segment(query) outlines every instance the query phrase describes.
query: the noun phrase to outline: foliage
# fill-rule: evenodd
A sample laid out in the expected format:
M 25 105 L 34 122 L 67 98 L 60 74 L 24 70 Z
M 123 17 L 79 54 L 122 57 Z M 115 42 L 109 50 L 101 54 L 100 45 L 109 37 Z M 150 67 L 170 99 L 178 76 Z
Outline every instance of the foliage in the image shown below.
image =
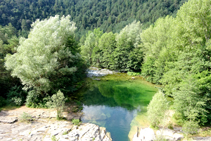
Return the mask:
M 86 37 L 84 42 L 81 39 L 81 53 L 90 65 L 107 68 L 115 70 L 126 71 L 140 71 L 141 65 L 143 58 L 143 54 L 140 46 L 139 45 L 141 41 L 140 36 L 141 31 L 142 31 L 140 22 L 135 21 L 130 24 L 126 26 L 121 30 L 119 34 L 115 34 L 111 32 L 102 34 L 104 33 L 99 29 L 95 29 L 93 32 L 89 32 Z
M 59 18 L 57 14 L 55 17 L 51 17 L 42 21 L 38 20 L 32 24 L 32 29 L 27 39 L 21 38 L 20 45 L 17 49 L 16 53 L 12 55 L 7 55 L 5 64 L 7 69 L 12 71 L 11 73 L 13 77 L 17 77 L 20 78 L 25 90 L 33 89 L 35 90 L 44 97 L 48 92 L 53 93 L 57 91 L 61 88 L 71 92 L 74 87 L 72 83 L 76 83 L 80 77 L 74 77 L 74 73 L 79 69 L 83 68 L 84 72 L 85 72 L 81 59 L 80 54 L 76 53 L 77 49 L 76 43 L 72 37 L 76 28 L 75 23 L 70 21 L 70 16 L 63 17 Z
M 0 98 L 0 107 L 5 106 L 7 102 L 6 99 L 4 99 L 1 95 Z
M 42 97 L 36 90 L 32 90 L 28 92 L 26 100 L 26 105 L 27 107 L 36 108 L 47 108 L 46 103 L 49 99 L 49 98 L 48 96 Z
M 0 24 L 0 73 L 1 77 L 0 78 L 0 87 L 1 93 L 0 95 L 5 99 L 7 99 L 7 95 L 12 87 L 17 86 L 21 86 L 19 80 L 16 78 L 12 78 L 10 75 L 10 71 L 7 71 L 4 66 L 5 61 L 4 58 L 6 55 L 6 54 L 10 53 L 12 54 L 16 51 L 16 47 L 19 43 L 19 39 L 17 37 L 17 30 L 10 24 L 9 24 L 5 26 L 1 26 Z
M 63 135 L 67 135 L 69 133 L 66 131 L 61 134 Z
M 136 72 L 138 73 L 134 72 L 127 72 L 127 75 L 132 76 L 140 76 L 142 74 L 138 72 Z
M 186 121 L 182 127 L 182 131 L 183 131 L 185 135 L 192 134 L 196 134 L 198 132 L 199 126 L 197 122 L 191 121 Z
M 56 108 L 57 112 L 57 119 L 58 119 L 62 118 L 62 114 L 64 109 L 66 99 L 61 91 L 59 90 L 56 94 L 52 95 L 51 99 L 46 103 L 47 107 L 52 108 Z
M 147 29 L 142 32 L 141 37 L 142 41 L 141 45 L 143 50 L 144 58 L 144 62 L 141 69 L 142 71 L 142 75 L 146 77 L 148 81 L 159 84 L 162 84 L 164 93 L 174 98 L 174 102 L 173 107 L 177 114 L 176 118 L 178 124 L 183 124 L 190 121 L 202 125 L 210 122 L 211 116 L 209 112 L 211 108 L 210 105 L 210 83 L 211 77 L 210 72 L 211 68 L 210 57 L 211 53 L 210 46 L 210 36 L 211 30 L 210 25 L 211 17 L 211 13 L 209 9 L 211 5 L 211 1 L 207 0 L 190 0 L 182 6 L 178 12 L 175 18 L 168 16 L 157 20 L 154 25 L 152 25 Z M 188 122 L 186 126 L 190 126 Z
M 52 141 L 59 141 L 59 139 L 58 139 L 53 135 L 51 138 Z
M 72 122 L 73 124 L 79 126 L 81 123 L 79 119 L 73 119 Z
M 160 136 L 156 136 L 156 139 L 153 141 L 167 141 L 169 140 L 165 139 L 165 137 L 161 135 Z
M 7 99 L 11 102 L 18 106 L 21 106 L 25 101 L 27 93 L 21 89 L 21 86 L 16 86 L 12 87 L 9 91 L 7 95 Z
M 19 120 L 19 121 L 24 122 L 29 122 L 33 120 L 31 115 L 27 113 L 24 112 L 20 115 Z
M 166 121 L 166 112 L 168 109 L 169 104 L 164 95 L 160 90 L 159 92 L 154 95 L 152 100 L 150 102 L 147 108 L 148 111 L 147 112 L 149 120 L 150 121 L 152 126 L 154 127 L 158 127 L 165 119 Z
M 138 1 L 130 0 L 126 0 L 122 1 L 118 0 L 104 0 L 100 1 L 96 0 L 92 1 L 78 0 L 50 0 L 24 0 L 8 0 L 6 1 L 1 1 L 0 6 L 1 7 L 0 14 L 0 25 L 6 25 L 10 22 L 17 30 L 21 30 L 18 33 L 26 37 L 32 23 L 37 19 L 45 19 L 55 15 L 72 15 L 71 20 L 77 23 L 78 27 L 78 33 L 85 35 L 86 30 L 92 30 L 95 28 L 99 27 L 105 31 L 109 32 L 111 31 L 115 32 L 119 32 L 124 26 L 130 23 L 135 20 L 139 20 L 146 27 L 153 23 L 160 17 L 166 16 L 167 14 L 174 15 L 179 8 L 186 0 L 156 0 L 152 1 L 148 0 L 136 0 Z

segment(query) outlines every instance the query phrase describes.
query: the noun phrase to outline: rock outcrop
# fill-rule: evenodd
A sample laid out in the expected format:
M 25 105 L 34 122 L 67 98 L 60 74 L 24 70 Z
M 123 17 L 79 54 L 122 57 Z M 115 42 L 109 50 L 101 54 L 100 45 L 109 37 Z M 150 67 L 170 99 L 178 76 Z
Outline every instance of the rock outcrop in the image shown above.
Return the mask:
M 138 131 L 135 135 L 134 134 L 133 141 L 151 141 L 155 140 L 156 136 L 155 138 L 155 135 L 154 131 L 150 128 L 144 128 L 146 129 L 141 129 L 139 133 Z
M 159 138 L 164 140 L 173 141 L 179 141 L 183 139 L 185 137 L 182 134 L 177 132 L 173 130 L 167 129 L 161 129 L 157 131 L 156 130 L 156 134 L 153 130 L 154 129 L 148 128 L 144 128 L 146 129 L 142 129 L 135 134 L 133 138 L 133 141 L 153 141 Z
M 43 109 L 38 109 L 28 108 L 24 106 L 15 110 L 3 111 L 0 112 L 0 141 L 50 141 L 54 140 L 61 141 L 112 141 L 110 135 L 105 128 L 100 127 L 94 124 L 87 123 L 83 123 L 79 126 L 74 125 L 71 121 L 58 121 L 53 117 L 57 117 L 56 116 L 55 110 Z M 72 118 L 79 119 L 82 115 L 79 113 L 66 113 L 65 118 L 71 120 Z M 26 119 L 24 120 L 21 116 L 24 112 L 29 114 L 31 118 L 30 120 Z M 20 122 L 20 118 L 24 122 Z
M 92 68 L 87 69 L 87 77 L 99 77 L 104 76 L 109 74 L 113 74 L 117 72 L 106 69 L 99 69 L 95 67 L 90 67 Z M 99 80 L 101 79 L 96 79 Z
M 59 141 L 112 141 L 112 140 L 109 133 L 107 133 L 105 128 L 102 128 L 94 124 L 87 123 L 79 126 L 74 125 L 70 122 L 66 121 L 51 121 L 47 122 L 39 121 L 40 122 L 22 123 L 18 123 L 18 122 L 11 124 L 0 123 L 0 140 L 3 141 L 21 141 L 19 140 L 28 141 L 51 141 L 55 139 Z

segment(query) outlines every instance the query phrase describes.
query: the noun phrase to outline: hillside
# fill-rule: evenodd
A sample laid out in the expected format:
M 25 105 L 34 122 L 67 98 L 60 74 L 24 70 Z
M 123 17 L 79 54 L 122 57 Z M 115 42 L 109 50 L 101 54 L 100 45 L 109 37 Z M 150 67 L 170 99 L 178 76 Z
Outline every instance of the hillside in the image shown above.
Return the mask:
M 143 27 L 147 27 L 154 22 L 160 17 L 168 15 L 175 15 L 180 6 L 187 0 L 4 0 L 0 2 L 0 25 L 6 26 L 9 22 L 17 29 L 22 30 L 22 34 L 27 34 L 26 31 L 29 31 L 31 23 L 38 19 L 44 19 L 57 14 L 62 15 L 71 15 L 71 20 L 75 21 L 78 28 L 79 32 L 83 34 L 85 30 L 92 30 L 95 28 L 100 27 L 102 30 L 107 31 L 119 32 L 124 26 L 130 23 L 135 20 L 140 21 L 143 25 Z

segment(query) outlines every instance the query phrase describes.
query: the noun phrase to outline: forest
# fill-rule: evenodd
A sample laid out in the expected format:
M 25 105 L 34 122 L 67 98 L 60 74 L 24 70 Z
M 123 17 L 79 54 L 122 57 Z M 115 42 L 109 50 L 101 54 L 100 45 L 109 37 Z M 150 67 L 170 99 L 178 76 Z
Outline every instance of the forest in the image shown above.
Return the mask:
M 1 22 L 0 31 L 0 74 L 1 72 L 0 85 L 1 92 L 0 101 L 0 106 L 6 105 L 8 99 L 21 106 L 26 101 L 26 105 L 30 107 L 45 107 L 48 100 L 46 97 L 50 96 L 60 90 L 66 95 L 72 93 L 80 88 L 86 75 L 85 72 L 87 67 L 92 66 L 125 72 L 129 74 L 143 76 L 148 81 L 162 86 L 159 91 L 153 98 L 148 107 L 149 118 L 151 118 L 151 125 L 155 127 L 159 126 L 165 114 L 162 109 L 175 111 L 174 117 L 177 124 L 183 126 L 184 131 L 188 133 L 194 133 L 199 126 L 209 125 L 211 121 L 210 107 L 211 99 L 211 57 L 211 13 L 210 9 L 211 5 L 211 0 L 190 0 L 187 2 L 174 0 L 134 1 L 125 0 L 124 2 L 118 0 L 96 1 L 55 1 L 41 0 L 34 2 L 27 0 L 23 1 L 19 0 L 13 1 L 8 0 L 0 3 Z M 170 106 L 166 97 L 174 98 Z M 152 108 L 156 105 L 157 108 Z M 25 7 L 22 5 L 29 5 Z M 56 14 L 56 16 L 49 17 Z M 29 32 L 31 22 L 32 24 Z
M 43 19 L 48 18 L 55 15 L 71 15 L 71 19 L 77 24 L 77 28 L 76 36 L 78 40 L 82 34 L 83 36 L 88 30 L 92 30 L 98 27 L 105 32 L 109 32 L 111 31 L 115 32 L 119 32 L 123 27 L 135 20 L 140 21 L 143 25 L 143 27 L 147 27 L 154 22 L 160 17 L 168 15 L 176 15 L 176 12 L 179 8 L 186 0 L 122 0 L 61 0 L 4 0 L 0 2 L 0 25 L 4 26 L 10 23 L 18 30 L 20 30 L 19 35 L 26 37 L 31 27 L 30 25 L 37 19 Z

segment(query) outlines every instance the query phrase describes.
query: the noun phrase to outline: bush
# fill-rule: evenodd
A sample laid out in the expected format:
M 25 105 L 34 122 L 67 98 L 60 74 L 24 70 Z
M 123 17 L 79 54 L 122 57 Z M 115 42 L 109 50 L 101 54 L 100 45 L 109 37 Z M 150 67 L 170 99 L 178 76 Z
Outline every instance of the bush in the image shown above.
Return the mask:
M 197 122 L 193 121 L 186 121 L 184 125 L 183 124 L 182 129 L 185 135 L 192 134 L 196 134 L 198 132 L 199 126 Z
M 23 104 L 25 101 L 27 93 L 26 92 L 22 90 L 21 86 L 15 86 L 11 88 L 7 94 L 7 99 L 11 102 L 15 104 L 16 106 L 20 106 L 23 105 Z
M 27 113 L 23 112 L 19 118 L 19 121 L 24 122 L 29 122 L 33 120 L 31 115 L 30 115 Z
M 51 98 L 46 104 L 47 107 L 52 108 L 56 108 L 57 112 L 57 119 L 63 118 L 62 117 L 62 115 L 65 104 L 66 99 L 61 91 L 59 90 L 56 95 L 55 93 Z
M 29 92 L 26 99 L 26 106 L 29 107 L 35 108 L 39 105 L 36 103 L 40 100 L 38 100 L 38 95 L 35 90 L 31 90 L 33 91 L 29 91 Z
M 79 119 L 73 119 L 72 122 L 73 124 L 79 126 L 81 122 L 80 121 Z
M 127 75 L 132 76 L 141 76 L 141 73 L 139 72 L 127 72 Z
M 6 101 L 3 97 L 0 96 L 0 107 L 5 106 L 7 102 Z

